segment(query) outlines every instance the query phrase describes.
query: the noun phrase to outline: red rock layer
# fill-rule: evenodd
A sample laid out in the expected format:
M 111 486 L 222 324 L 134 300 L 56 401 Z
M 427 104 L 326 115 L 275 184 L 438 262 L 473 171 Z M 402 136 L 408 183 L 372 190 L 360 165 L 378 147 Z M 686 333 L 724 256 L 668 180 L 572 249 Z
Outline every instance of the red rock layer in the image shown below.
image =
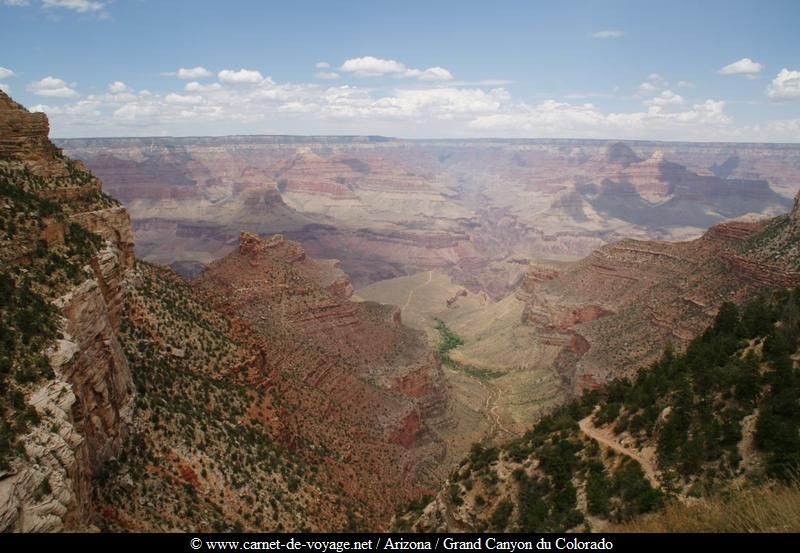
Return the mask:
M 307 256 L 301 246 L 278 235 L 264 239 L 252 234 L 242 233 L 237 251 L 210 266 L 193 284 L 217 309 L 242 320 L 255 353 L 253 359 L 237 370 L 252 386 L 275 387 L 284 400 L 277 412 L 282 437 L 288 444 L 321 443 L 333 453 L 325 458 L 326 468 L 350 496 L 374 511 L 370 516 L 379 521 L 388 517 L 400 499 L 413 497 L 424 483 L 419 475 L 441 455 L 445 446 L 434 439 L 427 426 L 446 409 L 447 401 L 440 364 L 422 334 L 399 325 L 391 308 L 368 303 L 349 302 L 348 285 L 335 265 L 317 262 Z
M 763 289 L 800 286 L 800 274 L 785 265 L 764 263 L 748 256 L 746 249 L 765 227 L 765 223 L 731 222 L 715 226 L 699 239 L 681 243 L 624 241 L 602 248 L 553 278 L 545 279 L 532 270 L 523 282 L 521 298 L 527 301 L 522 322 L 538 329 L 541 341 L 554 344 L 569 336 L 555 365 L 569 388 L 576 391 L 588 387 L 593 387 L 616 376 L 628 375 L 656 358 L 669 341 L 680 347 L 709 324 L 723 301 L 743 301 Z

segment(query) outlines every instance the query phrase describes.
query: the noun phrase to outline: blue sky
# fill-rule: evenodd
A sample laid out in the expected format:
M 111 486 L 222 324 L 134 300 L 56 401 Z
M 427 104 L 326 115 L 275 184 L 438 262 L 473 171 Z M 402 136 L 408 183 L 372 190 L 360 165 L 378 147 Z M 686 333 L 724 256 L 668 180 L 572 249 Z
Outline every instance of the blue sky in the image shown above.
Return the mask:
M 653 2 L 629 1 L 543 2 L 528 1 L 280 2 L 233 0 L 0 0 L 0 86 L 27 107 L 49 113 L 54 136 L 214 135 L 233 134 L 380 134 L 404 137 L 570 137 L 693 140 L 800 141 L 800 1 Z

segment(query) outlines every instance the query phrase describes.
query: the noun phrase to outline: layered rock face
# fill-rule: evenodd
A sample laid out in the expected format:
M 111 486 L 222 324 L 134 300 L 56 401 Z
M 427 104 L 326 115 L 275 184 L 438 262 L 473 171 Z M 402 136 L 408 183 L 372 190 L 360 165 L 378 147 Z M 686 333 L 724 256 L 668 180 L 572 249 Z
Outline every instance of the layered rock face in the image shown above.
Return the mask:
M 18 159 L 35 169 L 36 173 L 45 176 L 61 176 L 65 174 L 63 164 L 53 163 L 54 157 L 61 151 L 49 141 L 49 121 L 44 113 L 30 113 L 4 93 L 0 92 L 0 139 L 0 156 Z
M 85 529 L 91 520 L 92 481 L 104 463 L 118 454 L 128 433 L 133 394 L 130 370 L 117 338 L 125 297 L 125 275 L 133 265 L 133 235 L 129 217 L 123 208 L 102 194 L 100 182 L 86 171 L 83 164 L 69 160 L 48 139 L 47 116 L 28 112 L 0 92 L 0 167 L 10 175 L 24 174 L 37 185 L 32 194 L 55 204 L 63 215 L 54 218 L 43 216 L 40 234 L 18 233 L 14 239 L 0 243 L 4 261 L 21 264 L 32 258 L 38 240 L 55 253 L 65 246 L 65 234 L 78 232 L 74 225 L 101 236 L 102 248 L 88 258 L 82 276 L 76 276 L 70 284 L 59 283 L 53 289 L 44 279 L 41 290 L 44 295 L 61 294 L 52 298 L 60 317 L 60 336 L 46 353 L 55 377 L 29 385 L 28 402 L 38 415 L 38 423 L 19 439 L 27 454 L 27 461 L 15 460 L 5 474 L 0 475 L 0 531 L 45 531 Z
M 318 262 L 307 256 L 301 245 L 277 235 L 264 239 L 249 233 L 241 233 L 238 250 L 212 265 L 192 283 L 218 310 L 241 319 L 253 331 L 252 342 L 263 353 L 251 371 L 250 385 L 277 390 L 291 408 L 280 411 L 282 433 L 290 443 L 322 443 L 335 454 L 322 460 L 329 475 L 343 486 L 345 495 L 371 508 L 367 516 L 379 519 L 390 514 L 399 497 L 411 497 L 426 485 L 431 486 L 442 476 L 443 462 L 462 452 L 450 451 L 438 434 L 448 426 L 448 396 L 439 360 L 428 346 L 424 334 L 402 326 L 394 308 L 368 303 L 349 302 L 353 290 L 345 274 L 331 261 Z
M 790 214 L 760 222 L 730 222 L 714 226 L 698 240 L 676 243 L 626 240 L 600 249 L 555 277 L 544 281 L 533 277 L 525 278 L 526 305 L 521 321 L 541 334 L 545 330 L 564 337 L 565 344 L 553 365 L 573 392 L 594 387 L 614 377 L 627 375 L 654 360 L 668 342 L 680 347 L 708 325 L 724 301 L 741 302 L 763 290 L 800 285 L 800 275 L 788 236 L 797 236 L 797 206 Z
M 278 235 L 262 240 L 257 234 L 241 233 L 234 252 L 211 265 L 190 288 L 169 272 L 135 260 L 133 235 L 127 211 L 103 193 L 101 182 L 47 141 L 46 117 L 30 114 L 3 96 L 0 128 L 10 129 L 0 161 L 2 223 L 2 286 L 27 290 L 26 275 L 36 276 L 36 291 L 54 306 L 54 327 L 38 338 L 47 355 L 32 369 L 21 356 L 11 360 L 18 380 L 12 387 L 22 406 L 0 406 L 3 416 L 26 417 L 13 439 L 27 454 L 0 458 L 0 530 L 7 531 L 87 530 L 94 522 L 107 529 L 197 528 L 201 524 L 182 512 L 152 514 L 149 507 L 170 500 L 159 489 L 184 494 L 187 488 L 174 482 L 171 471 L 194 491 L 185 498 L 191 503 L 207 490 L 214 490 L 213 508 L 204 509 L 203 528 L 236 528 L 233 521 L 253 529 L 381 527 L 399 505 L 438 485 L 449 462 L 463 453 L 440 437 L 452 424 L 449 397 L 439 361 L 422 332 L 404 327 L 398 309 L 350 300 L 354 288 L 337 260 L 315 261 L 300 244 Z M 278 181 L 254 164 L 243 168 L 220 165 L 235 178 L 208 184 L 218 205 L 227 185 L 237 200 L 222 210 L 240 225 L 255 220 L 256 231 L 264 230 L 263 214 L 306 222 L 280 197 Z M 187 414 L 204 412 L 209 435 L 187 434 Z M 175 189 L 157 199 L 172 201 L 192 197 L 182 179 L 174 175 Z M 179 387 L 171 392 L 176 405 L 165 406 L 158 385 Z M 135 489 L 141 502 L 132 507 L 117 500 Z M 273 503 L 253 504 L 248 493 L 268 493 Z M 236 446 L 258 465 L 243 470 Z M 162 488 L 138 487 L 146 478 L 162 479 Z M 132 373 L 141 396 L 135 413 Z M 243 492 L 242 473 L 257 479 Z M 30 316 L 20 310 L 20 337 Z M 4 322 L 7 308 L 23 309 L 18 304 L 2 302 Z M 269 524 L 262 519 L 265 505 L 274 515 Z M 223 403 L 205 406 L 209 392 Z M 294 510 L 274 503 L 282 495 Z M 183 229 L 190 242 L 199 233 Z M 227 403 L 236 415 L 218 411 Z
M 561 259 L 583 257 L 602 245 L 624 238 L 683 240 L 697 237 L 712 224 L 751 213 L 774 215 L 787 209 L 798 185 L 798 146 L 701 144 L 548 140 L 534 141 L 408 141 L 389 139 L 317 137 L 253 137 L 162 139 L 79 139 L 60 142 L 70 154 L 86 160 L 133 214 L 139 254 L 147 259 L 168 264 L 176 261 L 207 264 L 234 249 L 239 232 L 280 233 L 301 242 L 314 257 L 338 257 L 358 288 L 375 281 L 432 269 L 444 269 L 473 291 L 488 283 L 497 298 L 514 288 L 486 282 L 487 265 L 520 255 Z

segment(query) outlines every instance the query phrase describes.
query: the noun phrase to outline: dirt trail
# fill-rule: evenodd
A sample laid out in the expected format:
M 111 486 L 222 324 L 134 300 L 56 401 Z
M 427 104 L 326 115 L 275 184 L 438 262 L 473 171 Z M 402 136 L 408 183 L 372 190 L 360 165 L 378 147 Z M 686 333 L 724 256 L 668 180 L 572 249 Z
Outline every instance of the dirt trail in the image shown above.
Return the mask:
M 502 424 L 498 410 L 501 408 L 500 401 L 502 394 L 501 388 L 476 377 L 469 375 L 468 377 L 475 380 L 486 391 L 486 399 L 484 403 L 483 412 L 485 416 L 489 419 L 490 426 L 486 434 L 486 438 L 495 438 L 499 430 L 507 435 L 514 435 L 511 431 Z
M 407 299 L 405 303 L 401 308 L 401 313 L 408 307 L 413 296 L 415 292 L 432 281 L 432 271 L 428 271 L 428 280 L 420 284 L 411 290 L 408 295 Z
M 592 423 L 592 415 L 590 415 L 579 422 L 580 430 L 588 437 L 609 448 L 620 454 L 624 455 L 639 463 L 646 477 L 653 487 L 659 488 L 660 484 L 655 467 L 651 461 L 643 457 L 635 451 L 624 446 L 616 441 L 615 437 L 611 431 L 596 428 Z
M 758 418 L 759 410 L 755 408 L 754 412 L 744 418 L 742 422 L 742 438 L 738 445 L 738 449 L 741 459 L 741 466 L 747 473 L 756 470 L 760 464 L 760 459 L 757 453 L 755 443 L 755 437 L 756 425 Z

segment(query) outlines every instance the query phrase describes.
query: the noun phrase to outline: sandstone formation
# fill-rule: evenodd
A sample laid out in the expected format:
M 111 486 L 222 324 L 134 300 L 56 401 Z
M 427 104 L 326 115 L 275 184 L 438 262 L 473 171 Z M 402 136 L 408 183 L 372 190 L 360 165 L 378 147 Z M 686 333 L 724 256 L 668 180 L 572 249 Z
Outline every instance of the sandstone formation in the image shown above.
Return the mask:
M 713 227 L 699 239 L 681 243 L 624 241 L 600 249 L 552 279 L 526 286 L 526 304 L 522 322 L 539 332 L 548 329 L 572 338 L 562 349 L 555 363 L 556 369 L 573 392 L 596 386 L 616 376 L 623 376 L 653 361 L 668 342 L 681 347 L 711 322 L 720 304 L 726 301 L 741 302 L 766 289 L 800 286 L 800 275 L 789 236 L 797 236 L 797 206 L 791 213 L 772 220 L 751 223 L 729 222 Z M 768 261 L 763 252 L 783 252 Z
M 764 290 L 800 285 L 797 243 L 797 202 L 791 213 L 759 222 L 733 221 L 714 226 L 698 239 L 682 242 L 624 240 L 602 247 L 579 262 L 561 263 L 527 260 L 515 293 L 481 302 L 475 294 L 454 295 L 452 286 L 442 284 L 443 274 L 436 272 L 388 280 L 357 290 L 358 296 L 403 307 L 404 319 L 427 332 L 437 342 L 436 321 L 441 320 L 465 343 L 448 353 L 453 360 L 468 368 L 487 393 L 481 406 L 483 414 L 511 433 L 521 433 L 547 409 L 582 390 L 595 388 L 616 377 L 631 375 L 657 358 L 668 343 L 680 349 L 712 321 L 720 305 L 726 301 L 739 303 Z M 473 384 L 454 387 L 456 400 L 468 402 L 475 393 Z M 628 169 L 641 163 L 628 155 Z
M 321 430 L 325 417 L 341 417 L 341 423 L 361 436 L 359 445 L 337 431 L 337 437 L 325 440 L 329 447 L 346 451 L 353 467 L 362 467 L 366 493 L 375 496 L 374 490 L 385 485 L 402 489 L 420 483 L 432 483 L 441 470 L 437 462 L 454 455 L 437 436 L 436 429 L 448 424 L 448 397 L 439 361 L 429 348 L 423 334 L 401 326 L 394 309 L 375 304 L 351 302 L 352 288 L 346 275 L 333 262 L 318 262 L 307 256 L 301 245 L 277 235 L 264 239 L 249 233 L 241 233 L 238 251 L 213 264 L 194 281 L 194 286 L 220 302 L 217 309 L 242 318 L 265 343 L 265 370 L 271 386 L 288 377 L 296 378 L 326 398 L 317 405 L 305 398 L 303 411 L 292 415 L 298 438 L 335 430 Z M 379 511 L 392 503 L 376 497 Z
M 0 165 L 7 175 L 24 174 L 37 187 L 32 191 L 40 198 L 56 203 L 65 215 L 65 219 L 44 218 L 40 235 L 22 235 L 0 245 L 4 260 L 13 266 L 31 258 L 39 240 L 44 241 L 48 249 L 56 251 L 64 247 L 66 229 L 76 224 L 101 236 L 102 247 L 89 261 L 81 278 L 66 288 L 60 284 L 61 295 L 52 299 L 60 314 L 61 337 L 47 350 L 54 377 L 39 384 L 29 395 L 28 402 L 38 414 L 39 423 L 20 439 L 27 454 L 27 461 L 17 459 L 6 474 L 0 476 L 0 531 L 45 531 L 86 529 L 92 520 L 92 480 L 100 471 L 104 463 L 118 454 L 128 434 L 133 394 L 130 371 L 117 339 L 125 298 L 125 274 L 133 267 L 133 235 L 129 218 L 124 209 L 102 193 L 100 182 L 86 171 L 82 163 L 69 160 L 48 139 L 48 123 L 45 114 L 29 113 L 0 92 Z
M 280 233 L 303 244 L 312 256 L 338 258 L 357 286 L 426 270 L 443 269 L 473 292 L 484 289 L 497 299 L 515 289 L 501 274 L 496 282 L 489 265 L 517 256 L 575 260 L 608 243 L 625 238 L 681 240 L 696 238 L 713 223 L 748 214 L 775 215 L 787 209 L 797 188 L 799 148 L 791 145 L 699 144 L 577 140 L 413 141 L 359 137 L 252 137 L 163 139 L 75 139 L 60 142 L 71 155 L 84 159 L 133 214 L 139 255 L 151 261 L 209 263 L 233 250 L 239 232 Z

